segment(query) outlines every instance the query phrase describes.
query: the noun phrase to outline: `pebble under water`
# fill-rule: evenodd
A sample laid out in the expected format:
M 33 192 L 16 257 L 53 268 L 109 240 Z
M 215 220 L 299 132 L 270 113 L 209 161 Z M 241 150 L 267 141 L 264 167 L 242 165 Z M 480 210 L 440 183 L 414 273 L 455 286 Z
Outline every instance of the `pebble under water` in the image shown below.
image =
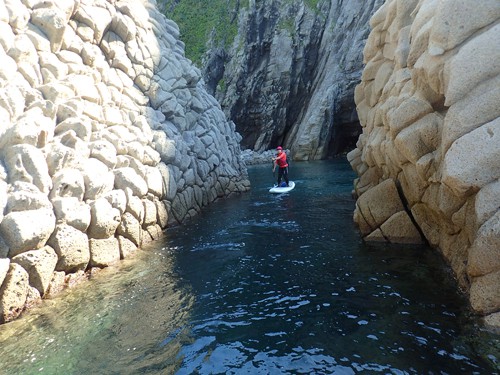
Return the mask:
M 214 203 L 185 225 L 168 229 L 166 238 L 138 252 L 136 257 L 99 273 L 89 281 L 25 314 L 18 320 L 0 327 L 0 374 L 389 374 L 493 374 L 499 371 L 500 337 L 486 331 L 469 311 L 466 298 L 458 293 L 453 276 L 439 255 L 426 246 L 368 244 L 363 242 L 352 220 L 354 205 L 351 192 L 354 174 L 345 159 L 326 161 L 292 163 L 289 174 L 297 186 L 291 193 L 276 195 L 267 193 L 274 180 L 270 164 L 248 167 L 253 190 Z

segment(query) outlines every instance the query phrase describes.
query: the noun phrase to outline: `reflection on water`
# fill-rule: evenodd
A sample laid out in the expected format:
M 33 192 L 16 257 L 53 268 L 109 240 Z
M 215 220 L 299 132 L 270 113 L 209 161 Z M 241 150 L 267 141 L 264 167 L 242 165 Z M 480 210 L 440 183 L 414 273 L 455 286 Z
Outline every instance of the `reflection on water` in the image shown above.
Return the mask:
M 218 202 L 185 226 L 169 229 L 165 240 L 139 253 L 138 258 L 120 266 L 118 271 L 106 270 L 90 283 L 81 285 L 65 297 L 46 302 L 41 308 L 0 329 L 1 372 L 31 374 L 329 374 L 381 373 L 386 374 L 489 374 L 498 372 L 499 337 L 481 330 L 469 313 L 466 298 L 457 294 L 454 280 L 437 254 L 424 246 L 368 245 L 362 242 L 352 222 L 353 202 L 350 197 L 353 175 L 345 160 L 295 164 L 290 172 L 298 187 L 287 195 L 270 195 L 267 190 L 274 180 L 269 167 L 251 167 L 250 173 L 253 189 L 247 194 Z
M 180 338 L 185 335 L 184 330 L 194 298 L 188 290 L 176 288 L 177 276 L 173 270 L 173 262 L 169 252 L 162 248 L 159 253 L 151 249 L 146 252 L 138 252 L 136 259 L 126 261 L 114 268 L 104 269 L 88 282 L 77 286 L 68 293 L 53 300 L 46 300 L 43 305 L 27 314 L 21 319 L 0 327 L 0 353 L 2 360 L 0 373 L 11 374 L 45 373 L 50 374 L 95 374 L 142 373 L 151 369 L 163 369 L 169 373 L 179 366 L 177 357 L 181 347 Z

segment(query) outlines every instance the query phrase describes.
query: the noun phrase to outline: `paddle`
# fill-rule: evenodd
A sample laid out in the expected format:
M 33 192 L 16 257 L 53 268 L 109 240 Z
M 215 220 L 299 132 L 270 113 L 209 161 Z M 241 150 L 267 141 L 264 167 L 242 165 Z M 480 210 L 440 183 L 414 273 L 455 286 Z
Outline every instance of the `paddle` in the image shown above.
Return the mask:
M 275 172 L 276 166 L 274 158 L 272 159 L 273 161 L 273 169 L 272 167 L 273 175 L 273 186 L 277 186 L 278 185 L 274 183 L 275 177 Z

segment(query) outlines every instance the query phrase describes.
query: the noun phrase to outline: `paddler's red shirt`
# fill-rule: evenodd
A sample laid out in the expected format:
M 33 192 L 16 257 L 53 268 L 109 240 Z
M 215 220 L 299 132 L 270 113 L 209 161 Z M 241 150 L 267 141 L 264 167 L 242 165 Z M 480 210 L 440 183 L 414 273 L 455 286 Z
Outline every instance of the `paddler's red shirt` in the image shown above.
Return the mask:
M 281 168 L 284 168 L 288 166 L 287 160 L 286 162 L 287 157 L 285 152 L 282 152 L 277 155 L 276 160 L 277 165 Z

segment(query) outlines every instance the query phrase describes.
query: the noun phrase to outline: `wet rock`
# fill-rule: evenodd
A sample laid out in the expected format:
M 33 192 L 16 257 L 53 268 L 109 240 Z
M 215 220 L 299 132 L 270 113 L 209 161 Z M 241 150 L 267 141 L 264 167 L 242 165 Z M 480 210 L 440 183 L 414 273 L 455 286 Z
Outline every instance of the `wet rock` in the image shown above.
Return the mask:
M 48 288 L 44 297 L 47 298 L 52 298 L 56 296 L 66 288 L 65 274 L 66 273 L 62 271 L 56 272 L 58 271 L 54 272 L 53 272 L 51 280 Z
M 122 236 L 118 236 L 119 245 L 120 253 L 120 258 L 123 259 L 129 258 L 137 249 L 137 247 L 133 242 L 126 238 Z
M 24 307 L 28 294 L 29 282 L 28 284 L 29 275 L 23 267 L 16 263 L 10 263 L 9 270 L 0 289 L 0 323 L 8 322 L 18 317 L 24 309 Z
M 500 269 L 500 211 L 497 211 L 493 217 L 491 218 L 479 228 L 477 235 L 469 251 L 468 257 L 467 268 L 469 276 L 476 277 L 490 273 Z
M 142 236 L 141 223 L 130 213 L 126 212 L 122 217 L 121 221 L 117 229 L 117 233 L 129 240 L 136 246 L 141 246 L 142 240 Z
M 46 246 L 41 249 L 29 251 L 23 253 L 12 258 L 12 262 L 19 264 L 28 272 L 29 278 L 29 285 L 35 287 L 42 296 L 48 288 L 52 275 L 57 263 L 58 258 L 54 250 L 50 246 Z
M 92 238 L 89 240 L 90 256 L 90 261 L 89 265 L 92 267 L 99 267 L 101 268 L 106 267 L 120 260 L 120 251 L 118 239 L 113 237 L 105 239 L 96 239 Z
M 470 300 L 472 308 L 476 311 L 484 315 L 494 313 L 498 311 L 500 307 L 500 291 L 498 287 L 500 284 L 500 271 L 496 271 L 473 279 L 471 283 L 470 292 Z

